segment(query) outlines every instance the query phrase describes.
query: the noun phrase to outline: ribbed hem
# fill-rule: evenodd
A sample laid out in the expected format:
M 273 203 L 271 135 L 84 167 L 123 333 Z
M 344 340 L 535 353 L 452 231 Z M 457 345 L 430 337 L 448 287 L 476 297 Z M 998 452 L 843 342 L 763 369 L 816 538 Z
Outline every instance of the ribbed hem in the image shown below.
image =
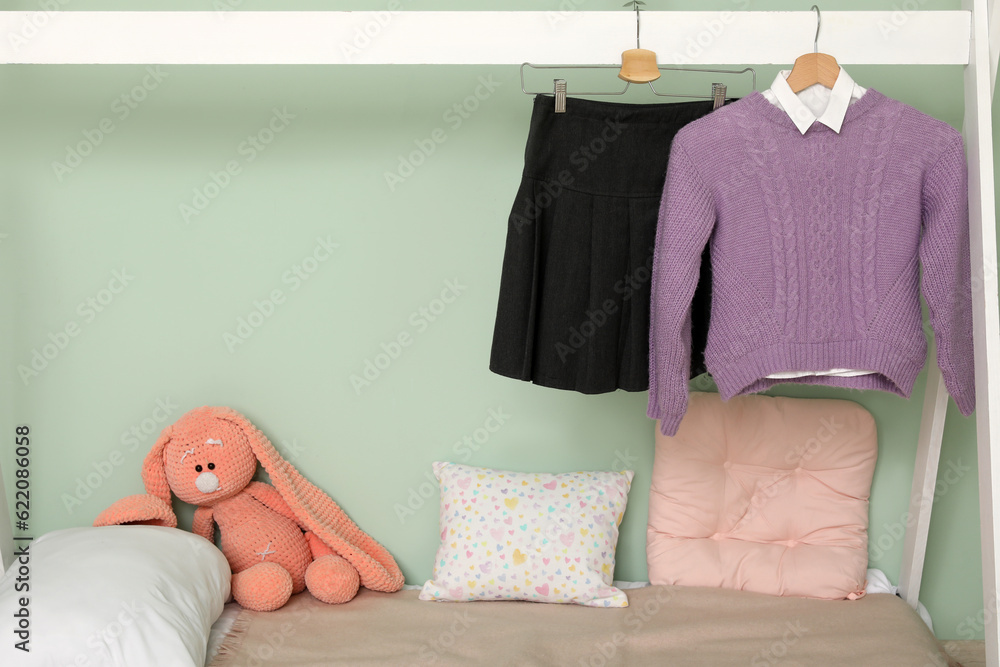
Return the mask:
M 975 395 L 967 396 L 963 394 L 950 393 L 955 401 L 958 408 L 963 416 L 969 417 L 974 412 L 976 404 Z
M 817 343 L 782 343 L 755 350 L 741 357 L 729 360 L 708 356 L 707 363 L 724 401 L 741 394 L 761 392 L 777 384 L 792 382 L 829 385 L 858 389 L 869 389 L 885 391 L 909 398 L 915 381 L 926 360 L 926 346 L 914 358 L 900 354 L 896 345 L 868 339 Z M 873 371 L 872 374 L 851 377 L 815 376 L 782 380 L 767 378 L 769 374 L 785 371 L 824 371 L 833 368 L 844 368 Z
M 661 434 L 667 436 L 673 436 L 675 435 L 684 416 L 684 413 L 677 415 L 669 415 L 664 418 L 657 420 L 657 428 L 659 428 Z
M 689 378 L 686 373 L 679 376 L 675 371 L 680 368 L 689 368 L 690 358 L 683 348 L 673 347 L 660 356 L 650 351 L 650 376 L 648 400 L 646 413 L 649 418 L 662 421 L 661 432 L 665 435 L 674 435 L 681 420 L 686 412 L 688 403 Z

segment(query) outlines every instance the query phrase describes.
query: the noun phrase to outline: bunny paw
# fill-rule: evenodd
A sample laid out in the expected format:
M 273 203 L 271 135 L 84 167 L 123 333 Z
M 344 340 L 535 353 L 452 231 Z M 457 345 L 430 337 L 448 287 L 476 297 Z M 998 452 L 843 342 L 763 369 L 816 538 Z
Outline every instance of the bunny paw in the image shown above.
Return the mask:
M 339 556 L 331 554 L 322 556 L 313 561 L 308 567 L 305 574 L 306 585 L 311 594 L 319 600 L 328 604 L 338 604 L 350 601 L 358 592 L 360 579 L 358 571 L 347 561 Z

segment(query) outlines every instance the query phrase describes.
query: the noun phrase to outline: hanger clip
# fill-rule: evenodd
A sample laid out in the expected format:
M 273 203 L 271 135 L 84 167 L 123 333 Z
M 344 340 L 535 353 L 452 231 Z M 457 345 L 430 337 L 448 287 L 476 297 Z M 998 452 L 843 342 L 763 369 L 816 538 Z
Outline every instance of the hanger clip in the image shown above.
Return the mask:
M 717 109 L 724 105 L 725 101 L 727 88 L 726 84 L 720 83 L 712 83 L 713 101 L 713 110 Z
M 555 113 L 566 113 L 566 100 L 567 96 L 566 89 L 566 79 L 554 79 Z

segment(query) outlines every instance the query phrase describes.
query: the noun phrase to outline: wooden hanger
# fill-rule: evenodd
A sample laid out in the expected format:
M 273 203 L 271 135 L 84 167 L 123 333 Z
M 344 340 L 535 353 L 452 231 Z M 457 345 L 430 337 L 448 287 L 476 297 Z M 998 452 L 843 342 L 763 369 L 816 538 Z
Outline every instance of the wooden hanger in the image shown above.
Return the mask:
M 646 4 L 641 0 L 633 0 L 624 4 L 625 7 L 632 6 L 636 13 L 636 48 L 627 50 L 622 53 L 622 63 L 618 76 L 622 80 L 632 83 L 647 83 L 660 78 L 660 72 L 657 66 L 655 51 L 640 48 L 639 32 L 640 28 L 640 6 Z
M 814 52 L 802 55 L 796 59 L 792 70 L 787 77 L 786 81 L 793 92 L 797 93 L 817 83 L 821 84 L 827 88 L 832 89 L 839 75 L 840 67 L 834 56 L 818 52 L 818 40 L 821 24 L 821 17 L 819 7 L 814 4 L 811 9 L 816 11 L 817 19 L 817 27 L 814 42 Z

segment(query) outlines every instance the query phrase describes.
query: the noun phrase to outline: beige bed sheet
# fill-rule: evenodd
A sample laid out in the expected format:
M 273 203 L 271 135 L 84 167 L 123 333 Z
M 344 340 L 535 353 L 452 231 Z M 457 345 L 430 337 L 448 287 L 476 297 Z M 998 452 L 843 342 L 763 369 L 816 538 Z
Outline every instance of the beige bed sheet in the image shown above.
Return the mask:
M 774 667 L 871 665 L 875 666 L 940 667 L 951 664 L 922 620 L 898 597 L 876 593 L 852 602 L 777 597 L 722 589 L 652 586 L 628 590 L 629 608 L 611 609 L 511 601 L 454 603 L 418 601 L 416 589 L 387 595 L 363 589 L 355 600 L 337 607 L 318 602 L 307 592 L 293 597 L 284 608 L 270 613 L 243 610 L 210 667 L 260 667 L 264 665 L 307 667 L 337 665 L 435 665 L 544 666 L 665 665 Z

